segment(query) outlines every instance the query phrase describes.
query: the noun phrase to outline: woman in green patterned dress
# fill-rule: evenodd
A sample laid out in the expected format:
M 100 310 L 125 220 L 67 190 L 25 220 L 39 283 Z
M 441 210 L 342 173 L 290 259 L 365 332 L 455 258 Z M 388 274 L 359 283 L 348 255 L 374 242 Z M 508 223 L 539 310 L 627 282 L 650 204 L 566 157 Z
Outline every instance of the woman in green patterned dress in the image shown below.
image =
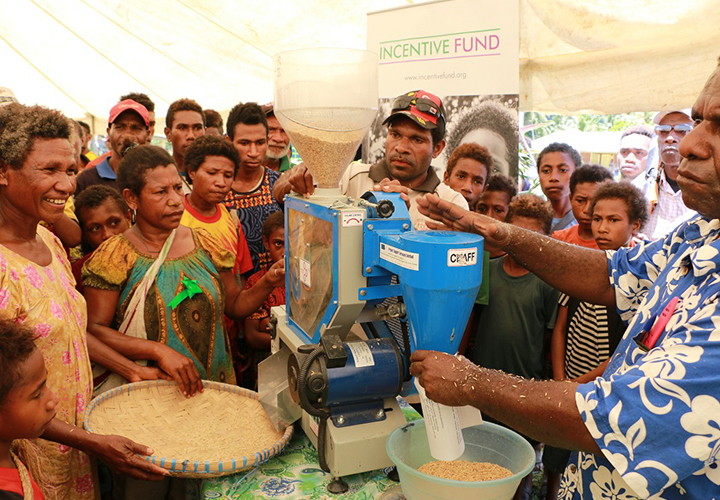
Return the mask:
M 206 231 L 179 226 L 183 210 L 182 182 L 172 157 L 163 149 L 153 146 L 140 146 L 128 152 L 118 168 L 118 184 L 128 205 L 135 213 L 135 225 L 125 232 L 104 242 L 83 267 L 83 282 L 88 305 L 89 331 L 125 356 L 135 361 L 144 360 L 156 365 L 173 378 L 188 398 L 201 388 L 201 379 L 236 383 L 222 314 L 241 319 L 258 309 L 267 295 L 284 280 L 284 264 L 280 263 L 267 273 L 268 278 L 257 292 L 241 291 L 231 271 L 236 258 Z M 142 327 L 120 333 L 117 328 L 124 325 L 133 314 L 143 316 Z M 131 300 L 138 294 L 142 295 L 138 305 Z
M 235 256 L 203 229 L 191 229 L 180 225 L 184 207 L 183 184 L 172 157 L 162 148 L 147 145 L 134 148 L 125 155 L 118 168 L 118 184 L 128 205 L 135 213 L 135 224 L 124 233 L 108 239 L 96 250 L 83 267 L 83 284 L 88 307 L 88 331 L 129 359 L 140 362 L 146 361 L 162 370 L 158 376 L 171 376 L 187 398 L 202 390 L 202 379 L 235 384 L 236 380 L 223 315 L 241 319 L 258 309 L 271 291 L 284 281 L 284 263 L 279 263 L 269 270 L 259 290 L 241 291 L 232 272 Z M 157 483 L 114 476 L 114 496 L 121 499 L 148 498 L 184 498 L 184 481 L 166 479 Z M 97 393 L 123 382 L 117 375 L 106 372 L 95 379 Z

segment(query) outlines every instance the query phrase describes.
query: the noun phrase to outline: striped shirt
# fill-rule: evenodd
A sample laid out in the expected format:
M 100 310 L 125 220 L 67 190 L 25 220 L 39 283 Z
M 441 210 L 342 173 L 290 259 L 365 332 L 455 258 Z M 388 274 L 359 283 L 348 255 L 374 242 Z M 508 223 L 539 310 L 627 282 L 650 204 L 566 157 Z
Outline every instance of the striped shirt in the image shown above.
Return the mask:
M 567 379 L 576 378 L 594 369 L 610 356 L 609 324 L 608 319 L 608 307 L 584 302 L 580 302 L 574 315 L 568 319 L 565 360 L 565 371 Z M 563 307 L 568 307 L 570 299 L 567 295 L 561 293 L 558 304 Z

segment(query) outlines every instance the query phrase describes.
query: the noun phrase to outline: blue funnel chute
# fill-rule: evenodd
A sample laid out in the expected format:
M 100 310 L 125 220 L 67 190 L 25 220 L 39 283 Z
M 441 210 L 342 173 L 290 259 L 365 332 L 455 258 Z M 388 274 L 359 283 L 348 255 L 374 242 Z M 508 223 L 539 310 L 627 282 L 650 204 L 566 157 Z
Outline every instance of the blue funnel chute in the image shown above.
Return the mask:
M 482 279 L 483 238 L 477 235 L 447 231 L 410 231 L 405 233 L 380 236 L 380 257 L 383 266 L 398 276 L 406 306 L 411 330 L 411 350 L 422 349 L 456 353 L 459 346 Z

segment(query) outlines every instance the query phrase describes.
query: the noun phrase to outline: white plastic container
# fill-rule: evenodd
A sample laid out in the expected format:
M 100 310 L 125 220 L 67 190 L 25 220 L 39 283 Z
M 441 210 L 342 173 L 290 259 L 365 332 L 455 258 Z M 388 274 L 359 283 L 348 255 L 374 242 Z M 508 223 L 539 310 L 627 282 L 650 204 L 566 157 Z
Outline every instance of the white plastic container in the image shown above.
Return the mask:
M 428 443 L 424 420 L 418 420 L 396 429 L 388 438 L 386 446 L 388 455 L 397 467 L 404 496 L 409 500 L 511 500 L 520 482 L 535 466 L 535 454 L 533 448 L 522 436 L 511 430 L 488 422 L 462 430 L 465 446 L 465 452 L 458 460 L 481 462 L 490 462 L 507 468 L 514 474 L 510 477 L 491 481 L 470 482 L 442 479 L 422 473 L 416 470 L 421 466 L 434 460 L 431 456 Z

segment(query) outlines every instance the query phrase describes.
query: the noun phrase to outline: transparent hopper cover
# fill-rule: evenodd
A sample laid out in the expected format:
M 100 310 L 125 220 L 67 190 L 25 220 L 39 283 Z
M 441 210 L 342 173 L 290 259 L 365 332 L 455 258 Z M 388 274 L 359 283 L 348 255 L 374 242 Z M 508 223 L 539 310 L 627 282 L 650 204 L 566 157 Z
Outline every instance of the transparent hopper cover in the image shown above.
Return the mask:
M 274 108 L 275 114 L 320 188 L 337 188 L 340 179 L 377 114 L 378 99 L 377 84 L 377 55 L 371 52 L 349 49 L 304 49 L 281 53 L 275 56 Z

